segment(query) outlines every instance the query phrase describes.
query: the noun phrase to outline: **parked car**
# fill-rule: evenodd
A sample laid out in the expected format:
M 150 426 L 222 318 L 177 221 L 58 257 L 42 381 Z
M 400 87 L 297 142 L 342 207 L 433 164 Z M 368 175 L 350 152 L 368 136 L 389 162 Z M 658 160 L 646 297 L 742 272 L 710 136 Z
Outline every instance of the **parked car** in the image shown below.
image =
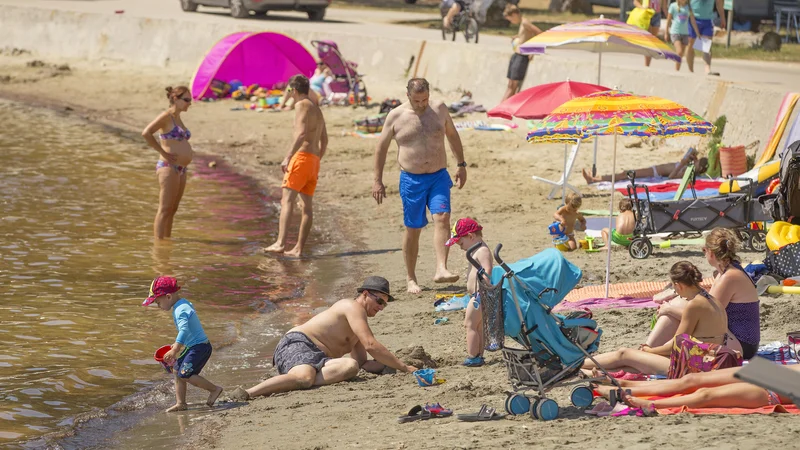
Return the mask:
M 332 0 L 180 0 L 182 11 L 192 12 L 197 10 L 198 5 L 209 6 L 228 7 L 232 16 L 238 18 L 244 18 L 249 17 L 251 11 L 257 13 L 261 13 L 265 14 L 269 11 L 297 11 L 306 12 L 310 20 L 315 21 L 319 21 L 323 20 L 327 8 Z

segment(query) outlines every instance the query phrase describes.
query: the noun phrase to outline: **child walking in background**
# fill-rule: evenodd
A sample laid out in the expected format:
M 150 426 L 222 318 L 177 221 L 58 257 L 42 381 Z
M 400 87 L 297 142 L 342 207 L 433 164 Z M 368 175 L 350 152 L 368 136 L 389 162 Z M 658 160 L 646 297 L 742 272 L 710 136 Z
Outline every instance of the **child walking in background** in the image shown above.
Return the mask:
M 576 224 L 580 224 L 578 231 L 586 231 L 586 220 L 582 214 L 578 211 L 582 204 L 582 199 L 580 195 L 571 191 L 565 198 L 565 204 L 557 210 L 553 217 L 557 221 L 561 223 L 564 233 L 568 239 L 565 244 L 571 252 L 577 248 L 577 243 L 575 237 Z
M 672 42 L 678 55 L 682 58 L 684 57 L 690 37 L 689 34 L 689 27 L 690 23 L 696 35 L 700 35 L 694 15 L 688 0 L 677 0 L 669 5 L 666 26 L 664 30 L 664 40 L 667 42 Z M 676 71 L 680 71 L 681 67 L 682 61 L 676 61 Z M 690 72 L 693 72 L 693 67 L 689 66 Z
M 211 356 L 212 348 L 192 304 L 175 294 L 180 288 L 176 279 L 172 277 L 161 276 L 154 279 L 151 285 L 149 295 L 144 301 L 142 305 L 147 306 L 154 302 L 164 311 L 172 309 L 172 316 L 178 332 L 175 342 L 172 346 L 171 350 L 164 355 L 164 361 L 168 364 L 174 363 L 173 368 L 175 384 L 176 404 L 165 411 L 167 412 L 187 410 L 186 398 L 187 382 L 210 393 L 206 403 L 210 408 L 214 404 L 224 388 L 214 384 L 199 375 L 201 371 Z
M 630 246 L 633 236 L 635 225 L 635 217 L 632 211 L 632 203 L 630 199 L 626 198 L 620 200 L 618 207 L 620 212 L 616 220 L 616 227 L 610 230 L 610 242 L 609 240 L 609 229 L 604 227 L 601 231 L 606 250 L 610 249 L 611 242 L 626 247 Z
M 483 351 L 485 346 L 483 328 L 483 319 L 480 298 L 478 292 L 478 270 L 470 264 L 467 279 L 467 291 L 470 297 L 466 310 L 464 325 L 466 329 L 467 352 L 468 356 L 462 364 L 468 367 L 478 367 L 484 365 Z M 490 277 L 492 270 L 492 256 L 489 248 L 483 240 L 482 233 L 482 228 L 473 218 L 462 218 L 457 221 L 453 227 L 451 237 L 445 244 L 448 247 L 458 244 L 462 250 L 466 251 L 476 244 L 481 245 L 472 255 Z M 486 282 L 490 282 L 489 278 L 485 280 Z

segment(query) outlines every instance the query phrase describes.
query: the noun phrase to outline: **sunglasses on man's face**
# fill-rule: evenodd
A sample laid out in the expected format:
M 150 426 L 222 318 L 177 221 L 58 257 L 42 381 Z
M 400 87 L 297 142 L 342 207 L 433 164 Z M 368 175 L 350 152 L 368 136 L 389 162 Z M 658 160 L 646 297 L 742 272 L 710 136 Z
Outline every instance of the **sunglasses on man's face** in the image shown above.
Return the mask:
M 387 304 L 387 302 L 381 298 L 374 294 L 368 291 L 367 290 L 367 295 L 373 299 L 381 306 L 386 306 Z

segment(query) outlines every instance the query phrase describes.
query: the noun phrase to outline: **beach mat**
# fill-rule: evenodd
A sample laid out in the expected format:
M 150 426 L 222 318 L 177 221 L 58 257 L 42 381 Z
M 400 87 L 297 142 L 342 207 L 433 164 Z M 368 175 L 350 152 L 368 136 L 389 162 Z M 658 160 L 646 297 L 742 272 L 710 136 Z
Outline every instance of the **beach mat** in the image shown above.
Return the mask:
M 674 415 L 683 413 L 687 413 L 697 415 L 737 415 L 760 414 L 786 413 L 795 414 L 800 414 L 800 410 L 794 405 L 775 405 L 771 406 L 766 406 L 759 408 L 690 408 L 686 406 L 670 408 L 660 408 L 656 410 L 659 415 Z
M 664 290 L 668 282 L 666 281 L 643 281 L 639 282 L 632 282 L 611 284 L 609 288 L 609 294 L 608 298 L 616 299 L 625 297 L 632 298 L 651 298 L 656 294 Z M 596 285 L 575 289 L 568 294 L 565 299 L 566 302 L 577 302 L 583 300 L 595 298 L 605 298 L 605 285 Z M 702 281 L 701 286 L 707 289 L 709 289 L 713 280 L 710 276 Z
M 668 183 L 664 183 L 649 185 L 647 187 L 651 195 L 654 193 L 668 192 L 673 194 L 678 191 L 680 187 L 680 183 L 670 182 Z M 698 191 L 708 189 L 718 190 L 723 181 L 721 180 L 697 180 L 694 184 L 696 190 Z M 628 193 L 626 188 L 617 188 L 617 191 L 625 195 Z M 644 187 L 637 187 L 636 192 L 639 193 L 644 193 Z M 688 184 L 687 187 L 686 192 L 691 192 L 690 186 Z
M 572 302 L 563 302 L 557 305 L 554 311 L 569 310 L 578 310 L 586 308 L 592 309 L 625 308 L 653 308 L 659 305 L 653 301 L 652 297 L 643 298 L 623 297 L 621 298 L 590 298 Z

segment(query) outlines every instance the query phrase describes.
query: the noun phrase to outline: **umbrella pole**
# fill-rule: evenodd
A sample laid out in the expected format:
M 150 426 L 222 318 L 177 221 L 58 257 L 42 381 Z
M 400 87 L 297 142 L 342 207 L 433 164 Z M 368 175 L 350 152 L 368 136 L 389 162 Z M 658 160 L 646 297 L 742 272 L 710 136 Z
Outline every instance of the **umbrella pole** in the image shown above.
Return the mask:
M 592 169 L 592 175 L 593 177 L 597 175 L 596 165 L 597 157 L 597 139 L 595 139 L 594 144 L 594 149 Z M 597 85 L 600 85 L 601 75 L 602 52 L 598 52 L 598 64 L 597 81 Z
M 565 201 L 566 194 L 567 176 L 567 170 L 568 150 L 568 146 L 570 145 L 565 143 L 564 152 L 564 167 L 562 181 L 562 201 Z
M 605 297 L 608 298 L 609 294 L 610 268 L 611 262 L 611 242 L 610 238 L 613 227 L 613 204 L 615 188 L 614 187 L 615 183 L 616 161 L 617 135 L 614 133 L 614 146 L 612 162 L 611 183 L 611 194 L 609 204 L 609 211 L 610 209 L 608 231 L 609 229 L 609 242 L 605 243 L 607 251 L 607 255 L 605 279 Z

